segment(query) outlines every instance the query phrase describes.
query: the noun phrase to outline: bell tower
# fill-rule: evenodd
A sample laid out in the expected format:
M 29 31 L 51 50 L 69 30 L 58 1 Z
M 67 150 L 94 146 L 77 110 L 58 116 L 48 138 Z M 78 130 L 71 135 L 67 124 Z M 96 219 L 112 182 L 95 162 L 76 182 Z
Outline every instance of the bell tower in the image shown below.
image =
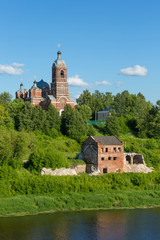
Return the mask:
M 69 99 L 69 95 L 67 79 L 67 68 L 65 63 L 64 60 L 61 59 L 61 53 L 60 48 L 57 53 L 57 58 L 54 62 L 52 66 L 52 79 L 51 88 L 51 92 L 55 98 L 56 99 L 58 100 L 59 99 L 62 97 Z

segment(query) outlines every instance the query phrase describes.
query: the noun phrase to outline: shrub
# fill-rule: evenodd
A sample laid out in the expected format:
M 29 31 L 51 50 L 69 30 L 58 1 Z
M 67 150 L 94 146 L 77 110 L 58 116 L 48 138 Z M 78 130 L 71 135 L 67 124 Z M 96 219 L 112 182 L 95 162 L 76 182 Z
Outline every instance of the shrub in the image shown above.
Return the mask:
M 28 164 L 28 168 L 31 170 L 35 170 L 39 172 L 44 167 L 48 168 L 52 168 L 53 170 L 57 168 L 65 167 L 69 167 L 67 160 L 62 153 L 49 147 L 45 149 L 38 149 L 30 155 Z

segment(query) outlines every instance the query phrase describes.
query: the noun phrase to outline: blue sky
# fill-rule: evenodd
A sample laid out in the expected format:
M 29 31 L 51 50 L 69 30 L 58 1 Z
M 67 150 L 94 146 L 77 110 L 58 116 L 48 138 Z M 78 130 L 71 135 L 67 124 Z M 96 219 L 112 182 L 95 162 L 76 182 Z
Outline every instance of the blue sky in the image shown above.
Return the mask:
M 14 96 L 15 91 L 19 89 L 20 79 L 23 78 L 24 87 L 28 89 L 32 86 L 35 74 L 37 77 L 37 81 L 43 79 L 51 82 L 51 69 L 53 61 L 57 58 L 58 43 L 61 44 L 62 57 L 66 62 L 68 69 L 68 76 L 70 95 L 75 97 L 82 93 L 86 88 L 93 92 L 97 89 L 104 92 L 111 92 L 114 94 L 127 90 L 131 93 L 137 94 L 139 91 L 149 100 L 154 104 L 160 99 L 160 28 L 160 2 L 156 0 L 152 1 L 136 0 L 132 1 L 124 0 L 117 0 L 93 1 L 88 0 L 74 1 L 70 0 L 66 1 L 42 0 L 37 1 L 25 0 L 1 0 L 0 9 L 0 74 L 1 92 L 8 91 Z

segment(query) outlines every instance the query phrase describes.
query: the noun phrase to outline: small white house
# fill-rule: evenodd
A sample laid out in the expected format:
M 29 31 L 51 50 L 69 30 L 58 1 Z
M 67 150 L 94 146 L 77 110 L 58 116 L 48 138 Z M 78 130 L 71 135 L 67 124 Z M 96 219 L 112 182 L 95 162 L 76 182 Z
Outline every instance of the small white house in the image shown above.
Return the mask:
M 97 120 L 99 121 L 100 120 L 104 120 L 105 122 L 108 115 L 110 110 L 114 110 L 113 109 L 111 106 L 110 108 L 102 110 L 102 111 L 97 112 Z

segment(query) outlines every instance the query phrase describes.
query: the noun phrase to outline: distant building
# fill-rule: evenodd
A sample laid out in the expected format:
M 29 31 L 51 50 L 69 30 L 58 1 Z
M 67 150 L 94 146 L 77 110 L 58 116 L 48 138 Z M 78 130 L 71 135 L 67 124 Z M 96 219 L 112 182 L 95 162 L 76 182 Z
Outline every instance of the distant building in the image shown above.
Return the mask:
M 33 106 L 38 105 L 42 106 L 43 109 L 47 109 L 49 105 L 50 104 L 51 104 L 61 113 L 63 110 L 65 105 L 68 104 L 74 107 L 74 101 L 69 95 L 68 85 L 67 78 L 67 68 L 65 62 L 61 58 L 61 54 L 60 49 L 57 53 L 57 58 L 54 62 L 52 66 L 52 81 L 50 85 L 49 84 L 42 80 L 38 82 L 34 81 L 33 85 L 30 90 L 29 88 L 29 94 L 26 89 L 23 88 L 23 84 L 21 82 L 20 87 L 20 88 L 16 93 L 16 98 L 21 98 L 25 101 L 30 101 Z
M 118 172 L 123 172 L 124 158 L 123 151 L 124 153 L 124 147 L 123 143 L 118 137 L 114 136 L 89 136 L 87 140 L 83 142 L 81 149 L 81 152 L 83 160 L 87 163 L 87 171 L 88 173 L 95 169 L 99 170 L 101 174 L 105 173 Z
M 115 109 L 111 107 L 110 108 L 102 110 L 103 111 L 98 111 L 97 114 L 96 120 L 100 121 L 101 120 L 107 121 L 106 120 L 106 119 L 109 113 L 109 111 Z

